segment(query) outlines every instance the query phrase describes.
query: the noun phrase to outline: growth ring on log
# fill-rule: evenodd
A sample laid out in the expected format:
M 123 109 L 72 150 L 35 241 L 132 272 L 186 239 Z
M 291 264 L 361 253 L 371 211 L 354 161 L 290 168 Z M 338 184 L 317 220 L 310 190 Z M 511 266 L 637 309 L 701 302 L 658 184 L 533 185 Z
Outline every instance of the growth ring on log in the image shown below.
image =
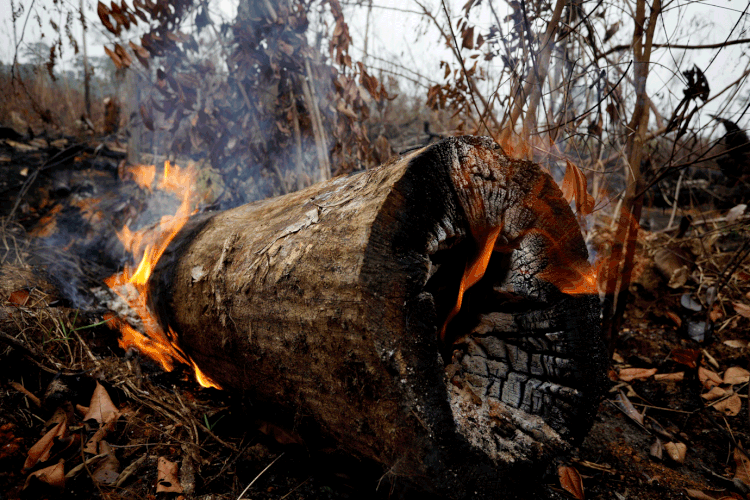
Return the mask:
M 178 333 L 180 346 L 209 377 L 224 388 L 249 392 L 256 400 L 287 409 L 333 438 L 349 453 L 381 462 L 388 473 L 450 498 L 494 496 L 523 471 L 539 469 L 589 432 L 603 383 L 607 356 L 599 333 L 598 300 L 590 284 L 591 272 L 579 226 L 553 179 L 533 163 L 508 159 L 488 138 L 450 138 L 358 175 L 336 178 L 301 191 L 191 220 L 162 258 L 151 280 L 152 299 L 163 323 Z

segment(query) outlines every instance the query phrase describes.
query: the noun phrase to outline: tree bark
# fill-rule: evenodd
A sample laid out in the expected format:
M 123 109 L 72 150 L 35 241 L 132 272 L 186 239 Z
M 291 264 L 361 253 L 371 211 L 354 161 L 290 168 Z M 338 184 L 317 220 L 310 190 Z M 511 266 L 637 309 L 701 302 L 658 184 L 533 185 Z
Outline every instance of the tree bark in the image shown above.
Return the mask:
M 225 389 L 247 391 L 258 401 L 288 409 L 303 428 L 305 423 L 337 441 L 347 453 L 381 462 L 389 475 L 451 498 L 498 496 L 498 486 L 506 492 L 520 472 L 543 471 L 546 463 L 583 437 L 590 427 L 604 379 L 607 352 L 600 338 L 597 298 L 580 293 L 583 276 L 590 271 L 579 226 L 554 181 L 534 163 L 507 159 L 489 138 L 451 138 L 355 176 L 339 177 L 295 193 L 192 219 L 162 258 L 151 279 L 153 305 L 163 323 L 177 332 L 180 346 L 206 374 Z M 458 314 L 448 317 L 458 300 L 465 269 L 474 273 Z M 493 250 L 488 264 L 483 267 L 481 247 Z

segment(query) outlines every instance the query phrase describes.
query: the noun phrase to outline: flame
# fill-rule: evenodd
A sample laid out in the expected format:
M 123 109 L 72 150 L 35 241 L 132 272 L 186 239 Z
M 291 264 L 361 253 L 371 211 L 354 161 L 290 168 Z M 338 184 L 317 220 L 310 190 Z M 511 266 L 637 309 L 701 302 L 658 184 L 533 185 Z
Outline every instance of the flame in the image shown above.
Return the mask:
M 156 175 L 156 169 L 155 165 L 136 165 L 134 166 L 127 166 L 122 177 L 123 180 L 133 180 L 139 186 L 144 189 L 152 190 L 152 186 Z M 166 167 L 165 169 L 165 175 L 166 173 Z
M 192 169 L 184 170 L 165 161 L 163 177 L 159 181 L 157 188 L 172 192 L 181 196 L 181 204 L 175 215 L 162 217 L 157 227 L 134 231 L 126 226 L 116 234 L 127 250 L 134 255 L 142 252 L 142 258 L 138 266 L 134 268 L 128 266 L 120 273 L 105 279 L 107 286 L 123 299 L 140 318 L 143 326 L 143 334 L 124 321 L 111 314 L 106 318 L 112 328 L 120 329 L 122 336 L 118 344 L 124 349 L 135 348 L 160 364 L 165 371 L 173 371 L 175 361 L 188 365 L 193 369 L 196 379 L 202 386 L 220 389 L 220 386 L 203 373 L 189 355 L 185 353 L 179 345 L 176 333 L 169 327 L 167 333 L 162 329 L 149 306 L 149 296 L 148 281 L 155 266 L 170 243 L 194 212 L 193 205 L 193 189 L 195 174 Z M 143 179 L 148 180 L 152 167 L 143 167 L 143 169 L 133 168 L 130 172 L 145 172 Z M 153 175 L 147 185 L 149 189 L 153 181 Z
M 479 234 L 477 238 L 479 245 L 479 252 L 472 261 L 468 262 L 460 282 L 457 300 L 455 305 L 450 312 L 439 333 L 440 340 L 444 342 L 447 326 L 453 318 L 457 315 L 461 308 L 464 294 L 469 288 L 477 283 L 484 276 L 492 254 L 497 239 L 501 231 L 501 227 L 495 227 Z

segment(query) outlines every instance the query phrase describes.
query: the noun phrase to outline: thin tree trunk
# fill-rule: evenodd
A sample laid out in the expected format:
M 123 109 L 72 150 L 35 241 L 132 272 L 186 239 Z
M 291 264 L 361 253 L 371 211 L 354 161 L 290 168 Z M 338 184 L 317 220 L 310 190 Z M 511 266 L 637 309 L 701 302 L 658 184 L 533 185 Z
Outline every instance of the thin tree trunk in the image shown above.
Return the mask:
M 84 61 L 84 94 L 86 115 L 90 120 L 91 116 L 90 82 L 90 72 L 87 51 L 87 38 L 83 0 L 80 0 L 79 7 L 80 18 L 82 27 L 83 63 Z
M 529 101 L 524 122 L 524 126 L 529 133 L 535 126 L 536 109 L 540 101 L 542 90 L 548 73 L 554 36 L 557 32 L 562 12 L 568 0 L 557 0 L 540 48 L 539 52 L 529 79 L 525 85 L 521 94 L 515 96 L 511 105 L 511 111 L 509 119 L 508 128 L 513 129 L 523 110 L 523 101 Z
M 605 281 L 606 293 L 603 315 L 603 328 L 608 341 L 610 355 L 614 350 L 614 346 L 623 317 L 628 296 L 628 289 L 631 277 L 643 198 L 644 184 L 640 167 L 643 154 L 643 145 L 648 127 L 650 101 L 646 92 L 646 83 L 649 72 L 650 57 L 654 33 L 658 17 L 661 12 L 661 0 L 654 0 L 647 23 L 645 0 L 638 0 L 634 19 L 635 27 L 633 36 L 635 104 L 632 117 L 628 125 L 629 134 L 626 140 L 627 169 L 626 173 L 627 185 L 620 211 L 619 220 L 612 248 L 611 265 L 607 271 L 607 276 Z

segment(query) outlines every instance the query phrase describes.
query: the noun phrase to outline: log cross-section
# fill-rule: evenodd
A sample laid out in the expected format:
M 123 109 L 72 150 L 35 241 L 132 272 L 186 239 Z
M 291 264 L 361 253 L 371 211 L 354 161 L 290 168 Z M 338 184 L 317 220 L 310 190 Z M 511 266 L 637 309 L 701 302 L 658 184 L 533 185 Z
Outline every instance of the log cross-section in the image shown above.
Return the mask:
M 586 434 L 591 424 L 602 386 L 606 362 L 605 350 L 599 335 L 597 300 L 581 282 L 591 276 L 579 225 L 552 178 L 533 163 L 508 159 L 490 139 L 460 136 L 410 153 L 372 170 L 324 182 L 298 192 L 191 220 L 158 264 L 151 281 L 153 303 L 163 322 L 178 332 L 180 346 L 210 378 L 226 389 L 250 392 L 255 400 L 280 407 L 307 421 L 350 454 L 379 461 L 390 475 L 448 497 L 496 497 L 498 485 L 510 485 L 519 471 L 538 470 Z M 463 280 L 467 271 L 478 272 L 476 279 Z M 482 251 L 491 251 L 489 261 L 479 261 Z

